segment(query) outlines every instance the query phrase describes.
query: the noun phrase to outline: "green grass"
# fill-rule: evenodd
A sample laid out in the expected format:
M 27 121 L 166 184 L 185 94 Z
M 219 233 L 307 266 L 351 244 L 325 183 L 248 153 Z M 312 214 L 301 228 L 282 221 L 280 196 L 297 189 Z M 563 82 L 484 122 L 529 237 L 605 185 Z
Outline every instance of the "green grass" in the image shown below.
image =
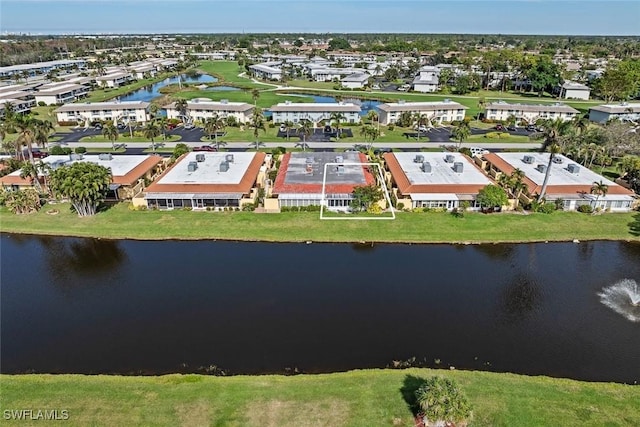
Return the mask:
M 175 93 L 174 97 L 184 98 L 188 100 L 196 98 L 208 98 L 214 101 L 219 101 L 222 99 L 226 99 L 231 102 L 245 102 L 253 105 L 254 101 L 250 92 L 244 91 L 204 91 L 196 90 L 194 91 L 184 91 Z M 276 104 L 289 100 L 296 102 L 313 102 L 313 98 L 301 96 L 289 97 L 273 91 L 261 91 L 260 96 L 257 100 L 257 106 L 263 108 L 269 108 Z
M 511 135 L 504 131 L 508 136 L 497 138 L 490 138 L 485 135 L 487 134 L 475 135 L 471 135 L 464 141 L 467 142 L 527 142 L 534 142 L 528 136 L 520 135 Z
M 292 87 L 313 88 L 325 89 L 329 89 L 333 90 L 335 83 L 331 82 L 318 82 L 301 79 L 299 80 L 291 80 L 287 81 L 282 85 L 287 85 Z
M 85 151 L 89 154 L 109 153 L 118 154 L 122 154 L 126 152 L 126 148 L 121 148 L 114 150 L 110 148 L 99 148 L 85 147 L 87 151 Z
M 198 67 L 199 70 L 207 74 L 215 76 L 219 79 L 219 83 L 225 83 L 233 86 L 245 88 L 258 88 L 265 89 L 273 87 L 271 86 L 252 82 L 250 78 L 237 76 L 241 73 L 245 71 L 244 67 L 239 67 L 237 61 L 201 61 Z
M 640 241 L 640 212 L 594 215 L 571 212 L 556 212 L 552 214 L 534 214 L 524 215 L 512 213 L 486 215 L 477 213 L 469 213 L 460 219 L 446 213 L 398 213 L 395 221 L 321 221 L 318 213 L 292 212 L 277 214 L 260 214 L 245 212 L 130 211 L 126 202 L 115 206 L 93 217 L 79 219 L 69 211 L 69 204 L 55 205 L 61 212 L 56 216 L 46 215 L 47 205 L 38 213 L 27 215 L 14 215 L 3 208 L 0 212 L 0 231 L 7 232 L 113 238 L 152 239 L 219 239 L 275 241 L 308 241 L 346 242 L 361 241 L 397 242 L 498 242 L 592 240 L 607 239 Z
M 544 377 L 531 377 L 509 374 L 422 369 L 401 370 L 367 370 L 328 374 L 289 376 L 246 376 L 218 377 L 195 375 L 169 375 L 157 377 L 87 376 L 75 375 L 2 375 L 2 410 L 39 409 L 67 410 L 69 419 L 60 424 L 75 426 L 100 425 L 126 426 L 213 426 L 274 427 L 413 426 L 413 414 L 407 402 L 422 378 L 437 375 L 453 379 L 457 382 L 472 404 L 473 412 L 472 426 L 519 426 L 640 426 L 640 387 L 606 383 L 590 383 Z M 42 425 L 42 421 L 5 421 L 6 425 L 34 426 Z
M 98 89 L 91 91 L 87 97 L 78 101 L 83 103 L 88 102 L 103 102 L 118 96 L 124 95 L 144 87 L 161 81 L 169 77 L 176 75 L 178 73 L 160 73 L 156 77 L 147 79 L 140 79 L 133 83 L 117 88 Z
M 117 144 L 129 142 L 147 142 L 151 145 L 151 141 L 147 138 L 139 136 L 129 137 L 131 136 L 122 134 L 115 142 Z M 79 142 L 94 143 L 111 143 L 111 140 L 101 135 L 97 135 L 93 136 L 89 136 L 80 138 Z M 175 142 L 181 140 L 181 136 L 177 135 L 167 135 L 167 140 L 163 139 L 162 136 L 158 137 L 155 141 L 156 143 L 169 142 Z

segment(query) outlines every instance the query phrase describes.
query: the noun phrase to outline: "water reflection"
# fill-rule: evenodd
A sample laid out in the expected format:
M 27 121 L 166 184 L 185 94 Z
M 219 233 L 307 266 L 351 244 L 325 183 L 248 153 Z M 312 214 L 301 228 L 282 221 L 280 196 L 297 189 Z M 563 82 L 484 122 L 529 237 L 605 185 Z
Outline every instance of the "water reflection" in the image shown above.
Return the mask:
M 475 245 L 474 248 L 481 253 L 485 255 L 491 259 L 502 260 L 506 260 L 510 259 L 513 255 L 516 249 L 516 245 L 508 244 L 484 244 L 482 245 Z
M 501 300 L 501 313 L 503 322 L 508 323 L 520 321 L 527 317 L 537 310 L 542 303 L 542 295 L 539 285 L 531 278 L 523 274 L 519 274 L 509 283 L 502 289 Z

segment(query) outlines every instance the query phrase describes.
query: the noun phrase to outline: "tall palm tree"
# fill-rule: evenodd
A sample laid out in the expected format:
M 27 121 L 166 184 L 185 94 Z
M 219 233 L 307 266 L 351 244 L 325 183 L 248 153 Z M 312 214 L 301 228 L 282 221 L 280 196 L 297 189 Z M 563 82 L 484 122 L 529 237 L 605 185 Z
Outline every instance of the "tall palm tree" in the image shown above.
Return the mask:
M 260 96 L 260 92 L 259 89 L 255 88 L 251 90 L 251 96 L 254 102 L 254 107 L 258 106 L 257 105 L 257 100 L 258 100 Z
M 168 125 L 168 121 L 166 117 L 158 117 L 154 120 L 160 131 L 164 140 L 166 141 L 167 137 L 167 133 L 169 129 Z
M 335 120 L 336 126 L 336 140 L 340 140 L 340 125 L 342 121 L 346 121 L 346 118 L 343 113 L 339 112 L 335 112 L 331 114 L 330 119 L 330 123 L 333 123 Z
M 216 115 L 212 116 L 214 117 L 207 118 L 204 124 L 204 131 L 208 136 L 210 141 L 212 139 L 212 135 L 215 137 L 216 147 L 219 151 L 218 131 L 224 129 L 225 126 L 224 119 Z
M 189 117 L 188 116 L 188 103 L 186 99 L 182 98 L 180 98 L 175 101 L 174 105 L 179 114 L 182 118 L 183 123 L 185 122 L 185 118 Z
M 291 140 L 290 139 L 290 132 L 294 125 L 294 123 L 288 120 L 282 123 L 283 127 L 284 126 L 286 134 L 287 141 Z
M 144 138 L 150 139 L 152 144 L 152 149 L 155 153 L 156 149 L 155 141 L 154 139 L 160 135 L 160 130 L 157 125 L 153 122 L 148 122 L 146 126 L 145 126 L 143 130 L 143 134 Z
M 14 117 L 13 123 L 18 131 L 18 136 L 16 140 L 20 147 L 26 147 L 28 151 L 29 160 L 32 164 L 34 163 L 32 150 L 35 139 L 34 122 L 31 116 L 27 115 L 18 115 Z
M 257 151 L 260 146 L 265 144 L 260 143 L 258 139 L 260 131 L 266 132 L 266 129 L 264 117 L 260 109 L 254 109 L 254 111 L 251 119 L 250 126 L 253 130 L 253 135 L 255 139 L 255 146 Z
M 458 147 L 460 147 L 463 141 L 467 139 L 470 136 L 471 132 L 468 122 L 464 121 L 455 126 L 451 132 L 452 137 L 459 142 Z
M 107 123 L 103 126 L 102 133 L 103 136 L 111 141 L 112 145 L 112 150 L 116 151 L 115 150 L 115 142 L 119 137 L 119 133 L 117 128 L 112 121 L 107 121 Z
M 39 193 L 42 193 L 42 187 L 39 181 L 38 167 L 34 163 L 30 162 L 24 162 L 21 168 L 19 177 L 23 179 L 28 179 L 37 189 Z
M 159 109 L 158 105 L 154 103 L 151 103 L 149 106 L 149 113 L 151 117 L 151 119 L 155 119 Z
M 311 133 L 313 128 L 310 120 L 309 120 L 304 119 L 299 122 L 298 134 L 303 136 L 303 141 L 301 145 L 303 149 L 304 151 L 308 145 L 306 140 L 307 138 Z
M 34 120 L 34 141 L 39 147 L 46 148 L 50 135 L 55 129 L 52 123 L 48 120 Z
M 589 126 L 589 121 L 587 117 L 579 115 L 577 115 L 572 119 L 574 128 L 578 131 L 580 135 L 583 135 L 587 130 Z
M 557 155 L 562 153 L 567 136 L 573 131 L 571 122 L 566 122 L 559 118 L 555 120 L 547 120 L 542 123 L 543 131 L 532 136 L 535 139 L 543 139 L 541 148 L 541 152 L 547 152 L 550 154 L 548 163 L 542 188 L 538 197 L 538 202 L 541 202 L 544 198 L 554 159 Z
M 596 195 L 595 206 L 596 209 L 598 207 L 598 203 L 600 196 L 605 197 L 608 192 L 609 186 L 606 184 L 601 180 L 598 182 L 593 182 L 593 184 L 590 191 L 591 193 Z

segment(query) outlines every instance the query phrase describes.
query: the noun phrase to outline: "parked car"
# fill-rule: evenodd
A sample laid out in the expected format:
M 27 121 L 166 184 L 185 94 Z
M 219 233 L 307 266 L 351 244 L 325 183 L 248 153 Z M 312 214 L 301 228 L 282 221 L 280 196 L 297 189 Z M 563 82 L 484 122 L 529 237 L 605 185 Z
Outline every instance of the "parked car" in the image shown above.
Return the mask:
M 49 156 L 50 155 L 46 152 L 41 151 L 38 149 L 32 149 L 31 154 L 32 152 L 32 157 L 35 159 L 41 159 Z M 29 153 L 28 150 L 24 150 L 23 153 L 24 157 L 27 158 L 29 157 Z
M 94 128 L 96 130 L 101 130 L 103 129 L 103 125 L 99 123 L 95 125 Z
M 173 130 L 178 126 L 174 123 L 168 123 L 167 125 L 167 129 L 169 130 Z
M 530 132 L 535 132 L 537 130 L 535 125 L 531 125 L 531 124 L 525 127 L 526 130 Z
M 200 151 L 215 152 L 216 150 L 216 148 L 206 145 L 203 146 L 195 147 L 194 146 L 193 151 Z
M 188 130 L 196 128 L 194 127 L 196 126 L 192 124 L 192 123 L 188 123 L 184 125 L 184 128 Z
M 385 153 L 391 153 L 392 151 L 392 149 L 390 148 L 377 148 L 372 152 L 376 155 L 379 155 Z
M 417 130 L 419 132 L 427 132 L 428 130 L 428 128 L 426 126 L 422 125 L 419 126 L 414 129 Z
M 517 130 L 516 127 L 517 126 L 511 125 L 509 126 L 508 126 L 505 128 L 509 131 L 515 131 Z
M 504 131 L 505 129 L 503 125 L 499 124 L 497 124 L 494 128 L 495 130 L 500 131 Z

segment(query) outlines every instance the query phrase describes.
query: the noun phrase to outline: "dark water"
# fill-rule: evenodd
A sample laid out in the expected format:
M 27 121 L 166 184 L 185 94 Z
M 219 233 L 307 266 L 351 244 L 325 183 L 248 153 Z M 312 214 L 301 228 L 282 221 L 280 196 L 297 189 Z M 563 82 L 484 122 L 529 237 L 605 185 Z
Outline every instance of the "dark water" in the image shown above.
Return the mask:
M 1 369 L 3 373 L 41 372 L 60 373 L 158 373 L 199 371 L 213 364 L 232 373 L 282 372 L 295 368 L 304 372 L 322 372 L 384 366 L 394 361 L 416 357 L 423 365 L 512 372 L 602 381 L 635 382 L 640 380 L 640 323 L 631 322 L 600 303 L 597 294 L 602 288 L 625 278 L 640 282 L 640 244 L 612 242 L 468 246 L 424 245 L 277 244 L 220 242 L 141 242 L 1 235 Z
M 228 86 L 213 86 L 205 89 L 205 90 L 210 91 L 240 91 L 241 89 L 236 87 Z
M 199 75 L 192 77 L 184 74 L 179 77 L 177 76 L 171 77 L 151 85 L 149 85 L 125 95 L 119 97 L 119 101 L 143 101 L 148 102 L 161 95 L 159 89 L 170 84 L 177 84 L 181 78 L 182 83 L 206 83 L 219 81 L 216 77 L 204 74 Z

